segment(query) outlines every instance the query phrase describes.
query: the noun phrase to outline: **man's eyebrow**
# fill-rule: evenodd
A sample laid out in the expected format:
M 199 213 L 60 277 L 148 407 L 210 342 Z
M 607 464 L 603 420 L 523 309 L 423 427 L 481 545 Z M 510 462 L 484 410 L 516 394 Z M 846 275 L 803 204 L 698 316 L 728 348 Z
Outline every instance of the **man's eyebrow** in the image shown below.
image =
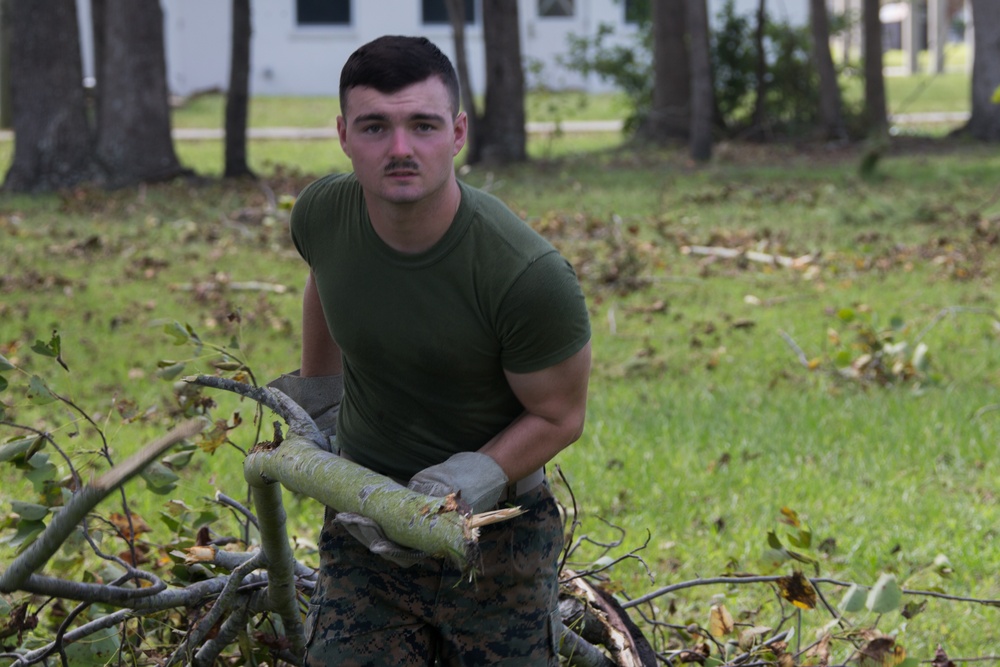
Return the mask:
M 385 122 L 389 120 L 389 116 L 383 113 L 373 112 L 374 113 L 361 114 L 353 119 L 352 124 L 358 124 L 370 122 Z M 408 121 L 429 121 L 439 123 L 445 123 L 445 117 L 439 114 L 419 112 L 406 117 Z

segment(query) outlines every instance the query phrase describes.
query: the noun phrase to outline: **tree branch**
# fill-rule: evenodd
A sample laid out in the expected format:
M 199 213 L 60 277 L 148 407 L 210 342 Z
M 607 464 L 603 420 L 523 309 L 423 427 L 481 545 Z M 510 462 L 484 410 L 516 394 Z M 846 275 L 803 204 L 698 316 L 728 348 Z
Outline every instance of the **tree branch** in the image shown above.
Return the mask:
M 200 432 L 206 425 L 203 420 L 191 420 L 176 427 L 160 438 L 151 443 L 119 465 L 115 466 L 73 495 L 69 501 L 55 516 L 34 542 L 12 562 L 5 572 L 0 575 L 0 592 L 7 593 L 20 589 L 26 580 L 49 560 L 94 507 L 175 444 Z
M 304 654 L 305 646 L 304 628 L 299 611 L 296 592 L 294 564 L 295 558 L 287 535 L 286 526 L 287 516 L 282 504 L 281 487 L 278 483 L 252 487 L 254 503 L 258 512 L 267 519 L 261 522 L 260 532 L 262 552 L 266 558 L 268 573 L 268 604 L 282 619 L 287 637 L 291 643 L 290 650 L 292 654 L 300 658 Z
M 244 477 L 254 487 L 277 481 L 290 490 L 310 497 L 338 511 L 362 514 L 375 520 L 391 540 L 437 557 L 447 557 L 460 567 L 467 568 L 475 548 L 478 531 L 470 527 L 468 519 L 460 513 L 453 497 L 439 498 L 413 492 L 390 478 L 323 450 L 309 439 L 293 435 L 274 448 L 256 447 L 244 461 Z

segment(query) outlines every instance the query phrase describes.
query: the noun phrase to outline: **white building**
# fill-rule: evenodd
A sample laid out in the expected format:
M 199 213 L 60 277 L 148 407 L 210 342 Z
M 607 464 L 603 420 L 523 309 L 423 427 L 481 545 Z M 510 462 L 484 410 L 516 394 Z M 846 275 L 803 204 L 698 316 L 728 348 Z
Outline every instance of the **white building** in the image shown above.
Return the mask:
M 365 42 L 385 34 L 426 35 L 454 60 L 454 43 L 443 0 L 252 0 L 251 78 L 250 85 L 252 95 L 336 95 L 340 68 L 351 52 Z M 567 53 L 569 35 L 592 36 L 603 23 L 614 27 L 613 38 L 629 44 L 637 27 L 630 17 L 637 0 L 508 0 L 519 11 L 522 55 L 529 66 L 529 86 L 542 83 L 554 89 L 607 90 L 610 85 L 594 77 L 585 78 L 560 66 L 559 57 Z M 160 0 L 164 10 L 168 85 L 172 94 L 184 96 L 204 90 L 223 89 L 228 85 L 231 21 L 231 0 Z M 950 5 L 963 5 L 962 0 L 906 0 L 893 6 L 917 6 L 921 15 L 931 18 L 919 26 L 914 20 L 904 21 L 904 47 L 910 54 L 908 62 L 916 63 L 917 29 L 924 28 L 939 57 Z M 483 38 L 480 0 L 465 0 L 467 18 L 466 47 L 473 90 L 484 92 Z M 808 21 L 808 0 L 767 0 L 767 10 L 771 19 L 802 26 Z M 86 74 L 92 73 L 89 0 L 78 0 Z M 828 0 L 831 10 L 860 16 L 860 0 Z M 758 0 L 735 0 L 736 13 L 752 15 L 758 7 Z M 710 19 L 714 20 L 726 0 L 708 0 Z M 900 16 L 915 16 L 918 12 L 902 12 Z
M 454 60 L 454 46 L 443 0 L 252 0 L 251 95 L 337 95 L 340 68 L 353 49 L 383 34 L 425 35 Z M 594 77 L 587 79 L 558 65 L 558 57 L 567 52 L 569 35 L 593 35 L 601 24 L 613 25 L 615 38 L 627 43 L 637 27 L 628 17 L 634 6 L 633 0 L 508 0 L 517 4 L 521 28 L 521 47 L 525 62 L 537 65 L 546 85 L 555 89 L 607 90 L 607 85 Z M 231 3 L 227 0 L 160 0 L 164 10 L 168 83 L 171 93 L 182 96 L 209 89 L 224 89 L 228 84 Z M 466 47 L 473 89 L 480 94 L 484 88 L 483 39 L 480 1 L 466 0 Z M 769 0 L 769 12 L 775 19 L 805 23 L 807 0 Z M 86 74 L 92 73 L 89 0 L 78 0 Z M 737 12 L 754 12 L 758 0 L 736 0 Z M 725 0 L 710 0 L 710 13 L 714 16 Z

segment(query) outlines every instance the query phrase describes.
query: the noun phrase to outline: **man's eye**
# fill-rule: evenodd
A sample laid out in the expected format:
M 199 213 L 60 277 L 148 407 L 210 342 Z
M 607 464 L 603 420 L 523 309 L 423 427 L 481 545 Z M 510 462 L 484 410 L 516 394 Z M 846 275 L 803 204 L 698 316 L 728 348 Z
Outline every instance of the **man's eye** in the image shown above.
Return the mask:
M 435 126 L 429 123 L 421 123 L 416 126 L 416 130 L 420 132 L 431 132 L 435 130 Z
M 361 131 L 366 134 L 376 134 L 382 131 L 382 127 L 379 125 L 371 125 L 367 126 L 364 126 Z

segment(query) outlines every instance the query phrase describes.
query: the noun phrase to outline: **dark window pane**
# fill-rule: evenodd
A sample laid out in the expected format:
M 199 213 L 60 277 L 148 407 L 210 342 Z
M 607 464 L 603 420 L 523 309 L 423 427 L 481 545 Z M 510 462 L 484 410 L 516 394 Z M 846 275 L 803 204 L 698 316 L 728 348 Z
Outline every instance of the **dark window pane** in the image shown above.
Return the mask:
M 574 0 L 539 0 L 538 7 L 538 13 L 540 17 L 573 17 L 575 12 Z
M 302 25 L 349 25 L 351 21 L 351 0 L 297 0 L 297 24 Z
M 447 9 L 444 0 L 422 0 L 422 21 L 426 24 L 445 24 L 449 23 L 449 19 Z M 464 0 L 465 23 L 470 24 L 475 24 L 475 0 Z

